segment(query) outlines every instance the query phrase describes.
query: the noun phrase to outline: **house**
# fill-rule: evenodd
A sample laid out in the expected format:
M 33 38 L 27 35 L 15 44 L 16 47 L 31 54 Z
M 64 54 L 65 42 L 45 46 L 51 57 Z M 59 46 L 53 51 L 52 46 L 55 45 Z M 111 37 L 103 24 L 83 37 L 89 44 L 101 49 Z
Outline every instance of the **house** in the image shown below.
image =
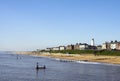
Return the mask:
M 55 51 L 59 50 L 59 47 L 53 47 L 52 50 Z
M 111 44 L 108 42 L 102 44 L 102 49 L 105 50 L 106 49 L 107 50 L 111 50 Z
M 80 42 L 80 50 L 84 50 L 89 48 L 89 45 L 85 43 L 81 44 Z
M 116 49 L 119 50 L 120 50 L 120 43 L 119 41 L 116 45 Z
M 66 50 L 66 47 L 64 46 L 59 46 L 59 50 Z
M 83 50 L 88 49 L 88 47 L 89 45 L 85 43 L 76 43 L 76 45 L 74 45 L 74 49 L 77 50 Z
M 111 50 L 120 50 L 120 42 L 116 41 L 113 41 L 104 43 L 103 42 L 102 49 Z
M 103 43 L 102 46 L 103 51 L 105 49 L 107 49 L 107 47 L 106 43 Z
M 114 42 L 112 40 L 110 45 L 111 49 L 116 50 L 120 50 L 120 41 L 119 43 L 116 39 Z
M 97 49 L 97 47 L 92 45 L 88 45 L 87 43 L 76 43 L 76 45 L 74 45 L 74 49 L 77 50 L 93 50 Z
M 71 45 L 66 46 L 66 50 L 74 50 L 74 45 L 71 44 Z
M 80 43 L 76 43 L 76 45 L 74 45 L 74 49 L 76 50 L 80 50 Z
M 97 50 L 102 50 L 102 46 L 100 45 L 98 45 L 97 48 Z
M 112 41 L 110 44 L 110 47 L 112 50 L 116 49 L 116 45 L 117 43 Z

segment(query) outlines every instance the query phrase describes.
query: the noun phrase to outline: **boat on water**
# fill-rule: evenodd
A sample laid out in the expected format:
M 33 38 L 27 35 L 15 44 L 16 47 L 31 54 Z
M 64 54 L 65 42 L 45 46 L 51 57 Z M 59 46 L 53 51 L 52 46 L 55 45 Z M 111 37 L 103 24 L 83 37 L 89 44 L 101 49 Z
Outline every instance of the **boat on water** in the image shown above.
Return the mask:
M 46 68 L 45 64 L 44 66 L 39 66 L 38 63 L 38 61 L 36 67 L 37 71 L 39 69 L 46 69 Z

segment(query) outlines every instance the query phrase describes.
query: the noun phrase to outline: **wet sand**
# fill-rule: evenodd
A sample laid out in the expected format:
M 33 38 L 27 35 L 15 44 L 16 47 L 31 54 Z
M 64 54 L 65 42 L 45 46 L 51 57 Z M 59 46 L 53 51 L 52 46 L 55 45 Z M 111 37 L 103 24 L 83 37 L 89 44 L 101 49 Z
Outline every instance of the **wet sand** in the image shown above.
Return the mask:
M 26 54 L 30 55 L 41 56 L 55 58 L 64 59 L 69 60 L 82 61 L 95 62 L 105 63 L 112 64 L 120 64 L 120 56 L 101 56 L 103 55 L 96 56 L 93 54 L 68 54 L 54 53 L 49 54 L 51 53 L 41 53 L 37 54 L 39 53 L 24 52 L 20 52 L 16 54 Z

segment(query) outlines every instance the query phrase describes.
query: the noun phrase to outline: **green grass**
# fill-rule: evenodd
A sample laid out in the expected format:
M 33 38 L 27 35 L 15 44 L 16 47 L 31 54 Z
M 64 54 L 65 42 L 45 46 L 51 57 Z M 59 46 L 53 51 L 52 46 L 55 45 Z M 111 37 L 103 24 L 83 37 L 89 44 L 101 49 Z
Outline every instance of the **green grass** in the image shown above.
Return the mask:
M 115 56 L 120 56 L 120 51 L 114 50 L 62 50 L 60 51 L 49 51 L 52 53 L 58 53 L 71 54 L 89 54 L 102 55 Z

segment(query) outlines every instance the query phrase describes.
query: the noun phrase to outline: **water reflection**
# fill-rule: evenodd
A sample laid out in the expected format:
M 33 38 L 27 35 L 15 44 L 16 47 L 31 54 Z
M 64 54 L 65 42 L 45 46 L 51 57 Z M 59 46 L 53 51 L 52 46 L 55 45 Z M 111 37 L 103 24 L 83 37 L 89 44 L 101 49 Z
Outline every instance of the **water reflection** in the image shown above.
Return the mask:
M 39 75 L 38 74 L 38 69 L 36 69 L 36 81 L 40 80 L 38 78 Z
M 16 55 L 16 59 L 18 60 L 23 58 L 19 55 Z
M 36 69 L 36 81 L 42 80 L 43 81 L 44 81 L 45 77 L 45 71 L 46 73 L 45 69 Z

